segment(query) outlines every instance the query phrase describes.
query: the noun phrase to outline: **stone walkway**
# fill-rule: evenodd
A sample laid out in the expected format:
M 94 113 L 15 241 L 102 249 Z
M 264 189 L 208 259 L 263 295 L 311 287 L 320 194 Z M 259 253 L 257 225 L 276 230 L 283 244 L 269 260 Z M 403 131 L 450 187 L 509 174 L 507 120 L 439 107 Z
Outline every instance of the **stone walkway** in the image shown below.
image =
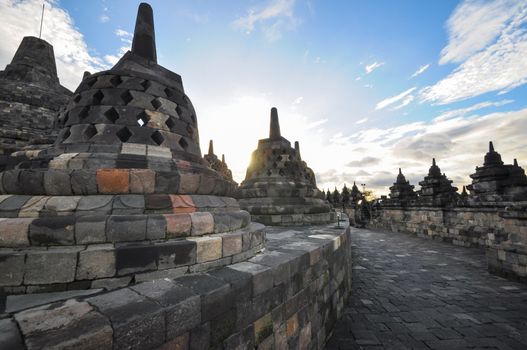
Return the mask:
M 353 260 L 353 278 L 351 299 L 327 346 L 327 350 L 346 349 L 520 349 L 527 349 L 527 286 L 487 274 L 484 250 L 465 248 L 400 233 L 384 233 L 352 228 Z

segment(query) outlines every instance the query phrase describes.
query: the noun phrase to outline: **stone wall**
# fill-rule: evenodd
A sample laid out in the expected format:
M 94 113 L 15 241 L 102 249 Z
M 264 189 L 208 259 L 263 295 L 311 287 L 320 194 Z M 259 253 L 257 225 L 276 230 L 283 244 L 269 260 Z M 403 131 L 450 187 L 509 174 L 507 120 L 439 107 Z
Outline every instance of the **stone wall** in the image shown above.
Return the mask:
M 108 292 L 95 290 L 88 294 L 66 295 L 62 300 L 54 294 L 40 294 L 39 300 L 48 300 L 46 305 L 35 304 L 36 298 L 21 304 L 18 296 L 9 296 L 0 306 L 5 317 L 0 320 L 0 349 L 34 349 L 48 347 L 52 348 L 99 349 L 251 349 L 255 348 L 296 349 L 322 349 L 336 321 L 340 316 L 351 286 L 350 228 L 336 228 L 332 225 L 289 229 L 277 227 L 267 231 L 267 250 L 246 261 L 204 273 L 151 281 Z
M 508 206 L 502 205 L 445 208 L 429 207 L 382 207 L 372 212 L 372 218 L 365 224 L 369 228 L 395 232 L 405 232 L 414 234 L 421 237 L 426 237 L 467 247 L 486 247 L 490 272 L 523 281 L 527 281 L 527 216 L 525 203 L 517 203 Z M 347 209 L 349 217 L 355 218 L 356 209 Z

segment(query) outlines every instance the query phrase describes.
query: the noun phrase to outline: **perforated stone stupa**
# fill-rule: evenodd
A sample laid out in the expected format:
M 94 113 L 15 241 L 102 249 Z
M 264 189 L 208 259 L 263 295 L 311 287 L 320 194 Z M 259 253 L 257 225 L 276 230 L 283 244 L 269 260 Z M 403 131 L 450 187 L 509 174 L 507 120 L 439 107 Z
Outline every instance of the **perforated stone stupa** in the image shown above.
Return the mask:
M 65 105 L 72 93 L 60 84 L 57 73 L 53 48 L 47 41 L 33 37 L 24 37 L 10 64 L 6 66 L 5 70 L 0 71 L 0 171 L 5 165 L 6 156 L 27 146 L 30 141 L 46 142 L 53 133 L 54 123 L 61 107 Z
M 516 160 L 511 164 L 504 164 L 500 154 L 494 150 L 493 142 L 489 142 L 489 150 L 484 159 L 484 164 L 480 167 L 476 167 L 476 172 L 469 176 L 474 180 L 467 187 L 471 194 L 469 200 L 474 203 L 489 202 L 518 201 L 527 200 L 527 178 L 523 169 L 519 167 Z
M 410 204 L 413 201 L 417 199 L 417 194 L 414 190 L 414 186 L 409 183 L 402 172 L 401 168 L 399 168 L 399 172 L 395 183 L 389 188 L 390 190 L 389 199 L 385 201 L 385 205 L 392 206 L 402 206 Z
M 329 204 L 324 198 L 324 193 L 317 188 L 314 173 L 301 158 L 298 141 L 295 145 L 295 149 L 291 147 L 291 143 L 281 136 L 277 109 L 272 107 L 269 138 L 259 140 L 258 147 L 252 154 L 251 162 L 247 170 L 245 179 L 240 186 L 239 190 L 240 206 L 250 212 L 253 220 L 268 225 L 296 225 L 326 223 L 332 220 L 334 215 Z
M 204 155 L 205 160 L 207 161 L 212 169 L 216 171 L 227 179 L 234 182 L 232 175 L 232 171 L 228 167 L 225 161 L 225 157 L 223 154 L 221 161 L 214 152 L 213 140 L 209 140 L 209 146 L 208 153 Z M 236 184 L 237 187 L 237 183 Z
M 422 187 L 418 192 L 419 196 L 418 201 L 419 205 L 431 206 L 444 206 L 455 203 L 458 200 L 457 187 L 452 186 L 452 181 L 447 178 L 445 174 L 442 174 L 440 168 L 436 165 L 436 161 L 434 157 L 432 165 L 429 170 L 428 175 L 418 184 Z
M 6 293 L 27 293 L 70 289 L 111 288 L 156 277 L 173 276 L 228 264 L 252 257 L 264 244 L 263 225 L 250 223 L 250 214 L 240 209 L 234 197 L 235 184 L 210 168 L 201 155 L 195 111 L 183 88 L 181 77 L 157 64 L 152 7 L 142 3 L 139 8 L 132 47 L 111 70 L 86 76 L 71 98 L 62 117 L 62 128 L 54 145 L 43 150 L 28 152 L 18 165 L 0 173 L 0 238 L 0 285 Z

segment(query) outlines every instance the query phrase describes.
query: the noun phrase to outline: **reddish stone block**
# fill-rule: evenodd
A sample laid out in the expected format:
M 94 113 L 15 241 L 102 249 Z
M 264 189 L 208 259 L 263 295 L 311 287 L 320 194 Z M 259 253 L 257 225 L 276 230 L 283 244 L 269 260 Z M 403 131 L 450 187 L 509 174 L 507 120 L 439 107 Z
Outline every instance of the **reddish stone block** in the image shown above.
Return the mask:
M 129 189 L 129 169 L 97 169 L 96 177 L 98 188 L 99 193 L 110 193 L 115 194 L 124 193 L 128 193 Z
M 189 236 L 191 231 L 192 224 L 190 214 L 180 213 L 182 214 L 165 214 L 164 216 L 166 220 L 167 228 L 167 238 L 171 238 L 185 236 Z
M 170 198 L 172 202 L 173 212 L 176 213 L 191 213 L 196 211 L 196 208 L 194 203 L 191 197 L 187 195 L 170 195 Z
M 9 219 L 0 219 L 0 246 L 5 247 L 20 247 L 29 245 L 28 234 L 29 230 L 29 226 L 33 219 L 31 218 L 11 218 Z

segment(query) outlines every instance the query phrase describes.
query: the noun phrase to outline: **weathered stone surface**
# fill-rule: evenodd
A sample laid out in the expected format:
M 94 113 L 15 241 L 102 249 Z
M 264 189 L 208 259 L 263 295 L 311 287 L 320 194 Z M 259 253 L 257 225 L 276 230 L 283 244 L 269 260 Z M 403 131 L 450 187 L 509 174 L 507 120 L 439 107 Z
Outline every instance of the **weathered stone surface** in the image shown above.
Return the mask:
M 116 271 L 115 262 L 115 253 L 112 244 L 104 244 L 102 245 L 91 245 L 86 250 L 79 252 L 79 258 L 76 276 L 76 279 L 80 280 L 87 279 L 95 279 L 115 276 Z
M 29 236 L 33 245 L 70 245 L 74 243 L 74 230 L 75 218 L 72 216 L 62 216 L 58 217 L 46 217 L 38 218 L 32 221 L 29 228 Z
M 165 217 L 161 215 L 149 215 L 147 219 L 147 227 L 146 238 L 150 240 L 156 240 L 165 239 L 166 235 L 167 227 L 167 223 Z
M 140 243 L 130 243 L 128 244 L 118 245 L 115 250 L 116 258 L 116 267 L 118 275 L 125 275 L 130 273 L 156 270 L 157 266 L 158 250 L 153 245 Z
M 234 264 L 228 268 L 237 270 L 243 272 L 248 273 L 252 275 L 253 287 L 253 294 L 256 295 L 260 294 L 273 287 L 273 274 L 271 269 L 267 267 L 261 265 L 248 262 L 242 262 L 240 263 Z
M 75 276 L 75 271 L 77 263 L 77 250 L 71 249 L 56 248 L 45 251 L 35 252 L 28 254 L 24 268 L 24 283 L 29 284 L 45 284 L 70 282 L 74 280 Z M 53 269 L 46 268 L 53 265 Z
M 0 246 L 5 247 L 20 247 L 29 245 L 28 233 L 29 231 L 29 226 L 33 219 L 21 219 L 0 219 Z
M 11 319 L 2 319 L 0 322 L 0 348 L 4 349 L 15 350 L 21 350 L 25 349 L 23 341 L 18 328 L 15 322 Z
M 130 193 L 154 193 L 155 187 L 155 172 L 148 169 L 135 169 L 130 171 Z
M 167 227 L 167 238 L 173 238 L 182 236 L 186 236 L 190 235 L 192 227 L 192 223 L 191 218 L 189 214 L 166 214 L 164 216 L 166 221 Z
M 115 242 L 136 241 L 144 240 L 146 237 L 146 227 L 147 217 L 144 215 L 118 215 L 114 216 L 110 216 L 107 222 L 107 238 L 111 241 Z
M 98 169 L 96 177 L 97 181 L 98 189 L 100 193 L 107 193 L 111 194 L 128 193 L 129 189 L 129 170 L 125 169 Z
M 100 288 L 107 290 L 112 290 L 124 287 L 130 284 L 132 277 L 130 276 L 124 276 L 126 277 L 114 278 L 109 278 L 96 280 L 91 283 L 91 288 L 97 289 Z
M 106 221 L 107 217 L 102 215 L 84 215 L 76 218 L 75 227 L 75 239 L 77 244 L 84 244 L 101 243 L 106 241 Z
M 114 333 L 114 348 L 132 348 L 136 347 L 147 348 L 157 347 L 165 343 L 165 313 L 161 307 L 130 289 L 123 289 L 102 295 L 90 298 L 86 300 L 89 304 L 93 305 L 103 314 L 110 319 Z
M 242 250 L 242 237 L 241 233 L 232 233 L 234 234 L 230 234 L 222 236 L 222 255 L 224 256 L 228 256 L 240 253 Z
M 222 237 L 193 237 L 188 240 L 195 241 L 197 248 L 197 262 L 199 263 L 216 260 L 222 257 Z
M 50 306 L 44 306 L 20 312 L 14 316 L 17 321 L 24 336 L 28 349 L 55 348 L 98 349 L 110 348 L 112 345 L 112 328 L 108 320 L 96 311 L 87 302 L 79 302 L 72 299 L 67 301 L 55 303 Z
M 9 295 L 6 299 L 6 306 L 5 311 L 8 313 L 12 313 L 57 301 L 65 300 L 77 297 L 86 296 L 99 293 L 102 289 L 91 289 L 89 290 L 73 290 L 69 291 L 45 293 L 21 295 Z
M 200 236 L 205 234 L 214 232 L 214 220 L 212 214 L 207 212 L 195 212 L 190 214 L 192 224 L 191 233 L 194 236 Z

